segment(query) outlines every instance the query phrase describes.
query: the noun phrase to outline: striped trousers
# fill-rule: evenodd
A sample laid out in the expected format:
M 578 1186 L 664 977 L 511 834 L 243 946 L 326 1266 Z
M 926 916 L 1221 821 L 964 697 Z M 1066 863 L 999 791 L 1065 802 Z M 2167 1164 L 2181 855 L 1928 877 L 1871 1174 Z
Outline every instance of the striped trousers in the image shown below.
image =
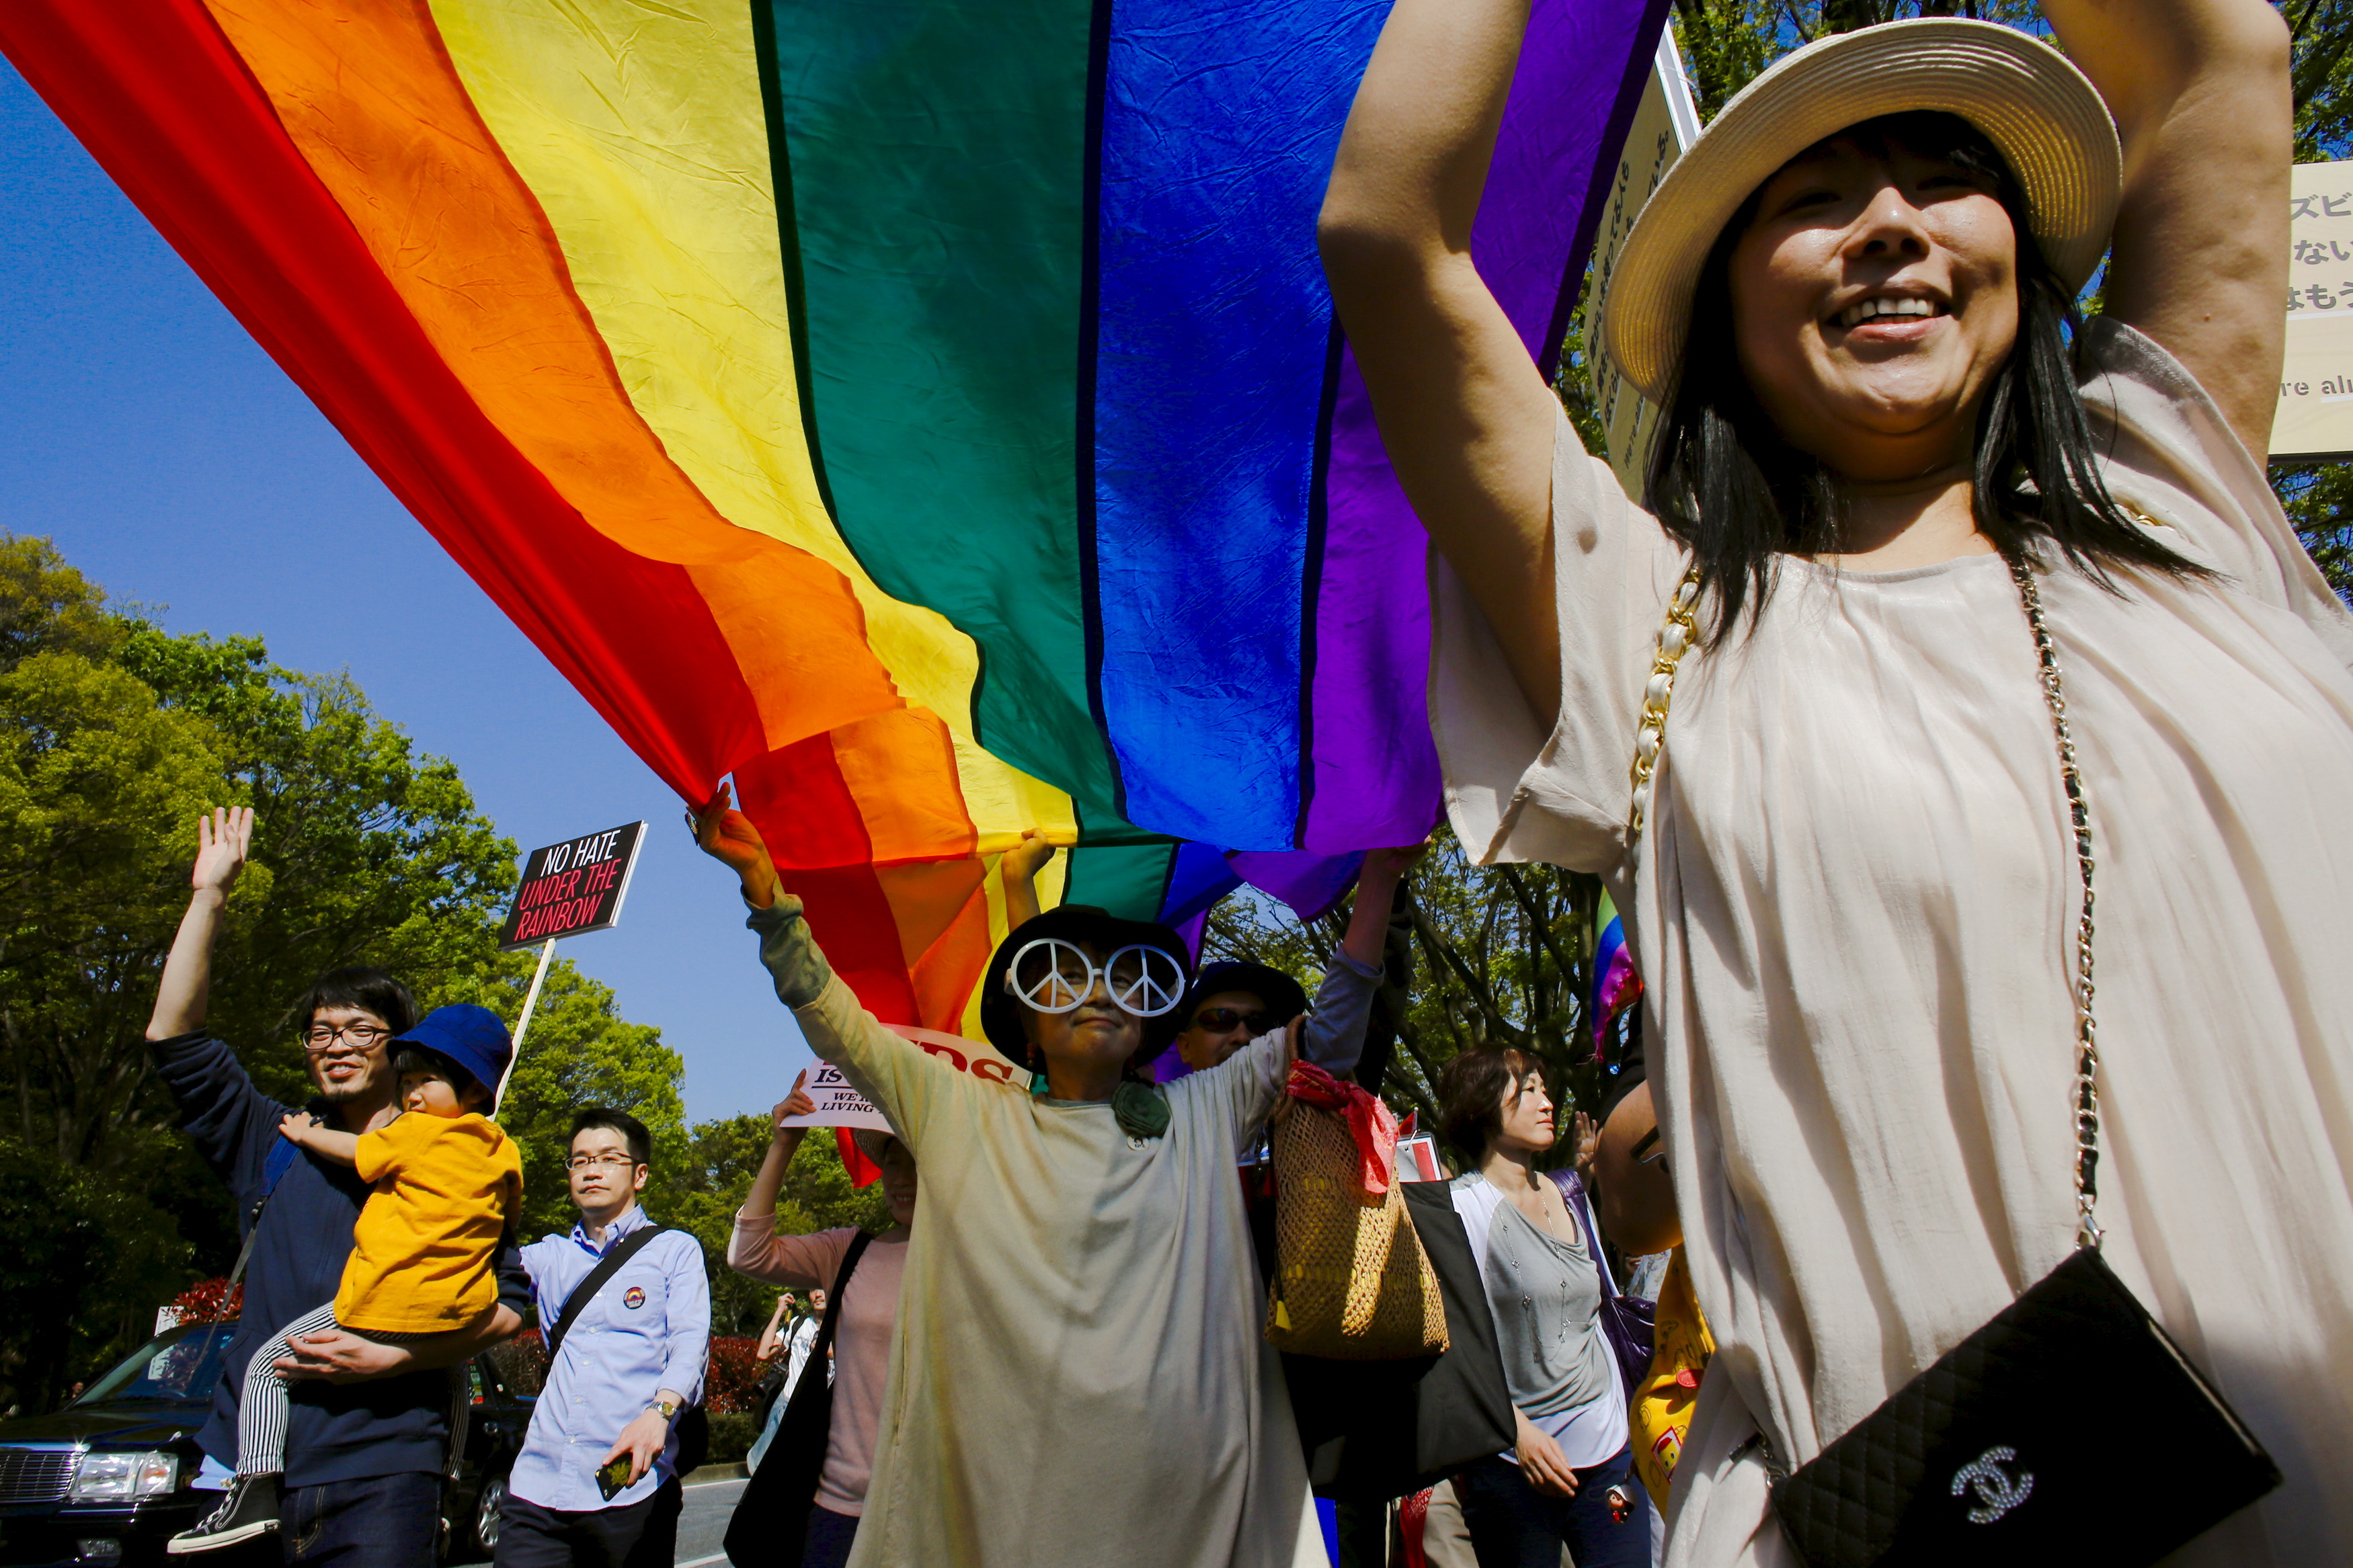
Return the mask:
M 262 1344 L 249 1362 L 239 1399 L 236 1473 L 244 1475 L 281 1474 L 291 1400 L 287 1379 L 273 1363 L 290 1352 L 290 1339 L 338 1328 L 332 1302 L 304 1314 L 281 1328 Z M 370 1331 L 364 1336 L 372 1341 L 396 1343 L 435 1337 L 425 1333 L 396 1333 Z

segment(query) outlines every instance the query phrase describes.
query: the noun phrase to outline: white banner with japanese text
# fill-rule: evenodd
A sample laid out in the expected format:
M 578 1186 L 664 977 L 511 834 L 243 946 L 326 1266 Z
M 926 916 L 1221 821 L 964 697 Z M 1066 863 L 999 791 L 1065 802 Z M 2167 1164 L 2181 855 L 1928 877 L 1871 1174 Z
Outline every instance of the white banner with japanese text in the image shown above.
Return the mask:
M 2292 174 L 2291 248 L 2286 339 L 2279 405 L 2271 440 L 2272 458 L 2353 455 L 2353 160 L 2295 165 Z

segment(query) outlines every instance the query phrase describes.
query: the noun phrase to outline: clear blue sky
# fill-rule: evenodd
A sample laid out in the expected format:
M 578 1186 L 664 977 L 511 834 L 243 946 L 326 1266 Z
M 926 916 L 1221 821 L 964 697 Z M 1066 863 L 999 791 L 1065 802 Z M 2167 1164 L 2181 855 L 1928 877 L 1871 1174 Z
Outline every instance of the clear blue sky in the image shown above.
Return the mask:
M 0 59 L 0 528 L 52 536 L 68 559 L 118 597 L 163 606 L 171 630 L 263 636 L 276 662 L 310 671 L 347 668 L 382 713 L 459 768 L 479 805 L 522 849 L 643 817 L 649 833 L 618 929 L 565 942 L 558 952 L 614 988 L 626 1017 L 656 1026 L 686 1060 L 686 1105 L 695 1121 L 765 1108 L 782 1097 L 809 1053 L 765 981 L 726 874 L 694 850 L 681 821 L 681 805 L 427 535 L 136 211 L 8 65 Z

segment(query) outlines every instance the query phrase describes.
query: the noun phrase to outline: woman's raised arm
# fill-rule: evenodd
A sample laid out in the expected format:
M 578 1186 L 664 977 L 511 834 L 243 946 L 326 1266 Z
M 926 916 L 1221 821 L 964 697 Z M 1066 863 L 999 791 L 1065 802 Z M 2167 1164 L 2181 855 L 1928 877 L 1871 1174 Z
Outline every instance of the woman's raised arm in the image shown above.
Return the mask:
M 760 962 L 769 971 L 780 1002 L 792 1010 L 807 1044 L 818 1058 L 839 1066 L 852 1085 L 881 1110 L 911 1149 L 918 1148 L 930 1108 L 942 1095 L 964 1085 L 962 1075 L 932 1058 L 923 1048 L 879 1024 L 839 979 L 807 930 L 799 899 L 785 892 L 773 859 L 754 823 L 733 808 L 732 791 L 722 783 L 710 801 L 691 814 L 699 847 L 736 873 L 745 903 L 754 910 L 746 924 L 761 937 Z
M 1558 633 L 1550 554 L 1550 462 L 1558 406 L 1504 314 L 1472 267 L 1469 241 L 1527 17 L 1527 0 L 1399 0 L 1389 15 L 1346 123 L 1319 222 L 1319 243 L 1338 312 L 1371 395 L 1385 444 L 1408 496 L 1434 540 L 1484 613 L 1528 701 L 1547 728 L 1559 705 Z
M 2098 89 L 2116 121 L 2124 154 L 2124 188 L 2110 261 L 2106 310 L 2162 343 L 2200 381 L 2259 465 L 2264 461 L 2276 408 L 2284 331 L 2293 114 L 2287 26 L 2264 0 L 2044 0 L 2043 9 L 2063 48 Z
M 772 1139 L 741 1212 L 762 1215 L 772 1215 L 776 1206 L 783 1177 L 806 1136 L 807 1127 L 783 1125 L 787 1118 L 811 1114 L 816 1107 L 805 1089 L 807 1072 L 805 1068 L 797 1079 L 791 1094 L 772 1110 Z

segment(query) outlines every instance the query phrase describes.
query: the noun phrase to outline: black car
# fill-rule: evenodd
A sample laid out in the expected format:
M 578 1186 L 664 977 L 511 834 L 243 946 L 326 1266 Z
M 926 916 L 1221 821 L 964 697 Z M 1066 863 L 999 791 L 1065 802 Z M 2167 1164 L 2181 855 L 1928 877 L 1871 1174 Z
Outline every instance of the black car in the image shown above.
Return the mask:
M 233 1322 L 179 1326 L 163 1332 L 57 1413 L 0 1422 L 0 1568 L 111 1568 L 164 1563 L 165 1542 L 217 1505 L 219 1492 L 192 1488 L 204 1458 L 193 1440 L 206 1420 L 225 1348 L 236 1326 Z M 506 1476 L 530 1420 L 532 1399 L 512 1392 L 487 1355 L 470 1363 L 465 1441 L 457 1476 L 444 1491 L 444 1553 L 459 1561 L 486 1559 L 496 1540 L 499 1506 L 506 1493 Z M 253 1551 L 235 1549 L 205 1556 L 207 1568 L 254 1568 L 279 1561 L 279 1544 L 265 1538 Z

